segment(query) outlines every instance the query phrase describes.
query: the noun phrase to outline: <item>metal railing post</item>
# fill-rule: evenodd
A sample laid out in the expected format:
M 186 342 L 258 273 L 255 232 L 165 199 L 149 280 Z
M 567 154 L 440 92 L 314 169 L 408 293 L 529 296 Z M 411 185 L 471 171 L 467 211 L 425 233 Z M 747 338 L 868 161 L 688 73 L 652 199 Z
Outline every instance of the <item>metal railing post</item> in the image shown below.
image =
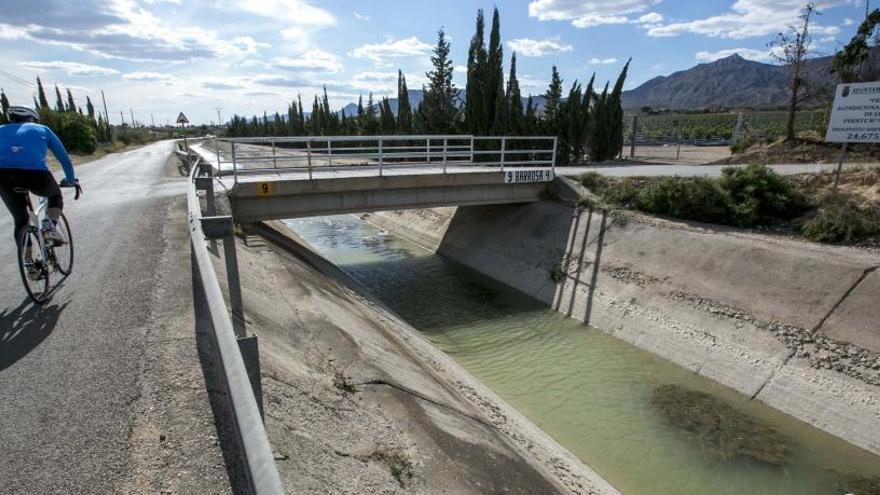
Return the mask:
M 429 164 L 431 161 L 431 138 L 429 137 L 427 138 L 426 139 L 426 164 Z
M 556 160 L 557 152 L 557 139 L 559 138 L 554 137 L 553 140 L 552 159 L 551 168 L 553 172 L 554 177 L 555 175 Z
M 223 245 L 227 276 L 231 309 L 235 335 L 240 338 L 245 337 L 245 323 L 243 309 L 243 305 L 234 234 L 231 233 L 223 237 Z
M 272 147 L 273 167 L 277 169 L 276 150 L 275 142 L 274 137 L 271 141 Z
M 443 174 L 447 174 L 447 164 L 448 152 L 447 147 L 448 139 L 444 137 L 443 142 Z
M 506 137 L 502 137 L 501 139 L 501 143 L 500 162 L 501 171 L 504 172 L 505 153 L 506 149 Z
M 332 150 L 331 141 L 328 137 L 327 144 L 327 145 L 328 167 L 332 167 Z
M 475 142 L 474 137 L 471 137 L 470 142 L 470 163 L 473 164 L 474 162 L 474 146 Z
M 383 164 L 384 160 L 383 151 L 383 140 L 381 136 L 378 140 L 378 149 L 379 171 L 379 176 L 382 177 L 383 175 Z
M 222 169 L 221 164 L 220 143 L 215 139 L 215 145 L 217 164 L 217 168 L 218 174 L 220 173 Z
M 231 153 L 232 157 L 233 169 L 234 183 L 237 184 L 237 166 L 235 148 L 235 144 L 234 140 L 231 144 Z
M 310 181 L 311 180 L 313 179 L 312 172 L 312 158 L 311 139 L 307 140 L 307 164 L 309 176 Z

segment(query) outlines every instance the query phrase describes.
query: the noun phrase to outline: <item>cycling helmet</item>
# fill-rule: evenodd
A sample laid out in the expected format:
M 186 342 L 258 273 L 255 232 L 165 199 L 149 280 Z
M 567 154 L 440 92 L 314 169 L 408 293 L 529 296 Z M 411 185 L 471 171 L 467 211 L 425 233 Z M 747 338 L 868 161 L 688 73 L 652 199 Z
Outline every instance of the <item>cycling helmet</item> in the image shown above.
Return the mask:
M 33 122 L 40 122 L 39 114 L 35 111 L 27 107 L 19 106 L 11 106 L 7 111 L 7 116 L 10 122 L 16 123 Z

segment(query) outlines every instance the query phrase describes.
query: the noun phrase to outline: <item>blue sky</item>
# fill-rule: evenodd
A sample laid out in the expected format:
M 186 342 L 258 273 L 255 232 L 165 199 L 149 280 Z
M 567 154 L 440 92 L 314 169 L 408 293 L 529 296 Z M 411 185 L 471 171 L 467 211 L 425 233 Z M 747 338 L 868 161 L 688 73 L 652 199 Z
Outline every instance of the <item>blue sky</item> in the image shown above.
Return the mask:
M 49 88 L 55 83 L 72 89 L 77 100 L 83 104 L 87 94 L 97 104 L 102 88 L 106 94 L 112 122 L 119 123 L 121 110 L 129 121 L 129 108 L 141 122 L 166 123 L 183 110 L 193 122 L 216 121 L 218 106 L 224 121 L 233 113 L 249 115 L 285 110 L 288 101 L 301 93 L 307 105 L 325 83 L 333 106 L 337 108 L 372 90 L 377 96 L 395 94 L 397 69 L 404 70 L 411 90 L 420 87 L 430 66 L 429 54 L 441 26 L 451 38 L 457 83 L 463 86 L 467 52 L 477 9 L 485 9 L 488 23 L 493 6 L 499 7 L 506 62 L 516 50 L 520 83 L 526 93 L 543 93 L 554 63 L 567 84 L 595 73 L 599 82 L 615 78 L 628 57 L 633 59 L 626 88 L 631 88 L 657 75 L 664 75 L 735 52 L 752 60 L 771 61 L 767 43 L 795 20 L 803 0 L 625 0 L 605 1 L 549 0 L 448 1 L 333 0 L 0 0 L 4 15 L 0 20 L 0 84 L 14 103 L 30 104 L 34 88 L 29 84 L 38 74 Z M 829 55 L 852 36 L 865 10 L 864 0 L 818 0 L 820 12 L 813 34 L 814 54 Z

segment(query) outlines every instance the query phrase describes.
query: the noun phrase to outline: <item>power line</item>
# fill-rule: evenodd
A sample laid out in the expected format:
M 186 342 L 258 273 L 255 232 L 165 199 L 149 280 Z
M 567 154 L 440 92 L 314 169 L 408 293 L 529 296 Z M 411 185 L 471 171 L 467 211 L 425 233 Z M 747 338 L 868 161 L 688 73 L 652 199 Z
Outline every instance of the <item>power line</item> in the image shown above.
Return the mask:
M 12 81 L 30 88 L 34 88 L 36 85 L 31 82 L 14 75 L 0 69 L 0 75 L 1 75 Z

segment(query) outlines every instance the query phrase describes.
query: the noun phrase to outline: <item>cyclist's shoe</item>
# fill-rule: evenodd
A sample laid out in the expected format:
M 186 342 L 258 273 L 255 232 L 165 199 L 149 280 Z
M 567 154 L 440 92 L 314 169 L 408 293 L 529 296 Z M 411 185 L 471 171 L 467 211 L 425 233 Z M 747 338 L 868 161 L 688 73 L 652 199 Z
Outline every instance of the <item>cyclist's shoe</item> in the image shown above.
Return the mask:
M 46 242 L 54 246 L 64 245 L 66 241 L 60 232 L 58 231 L 56 222 L 46 218 L 43 222 L 43 235 Z

